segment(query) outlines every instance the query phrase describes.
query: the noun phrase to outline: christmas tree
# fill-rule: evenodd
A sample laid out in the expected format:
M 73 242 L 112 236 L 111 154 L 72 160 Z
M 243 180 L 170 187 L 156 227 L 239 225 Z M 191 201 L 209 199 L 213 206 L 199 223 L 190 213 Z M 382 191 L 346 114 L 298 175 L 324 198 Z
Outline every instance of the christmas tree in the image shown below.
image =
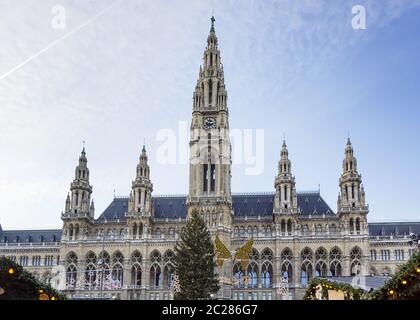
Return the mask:
M 186 226 L 181 235 L 181 241 L 176 244 L 175 251 L 175 267 L 179 285 L 179 289 L 175 294 L 174 298 L 188 300 L 209 299 L 213 293 L 216 293 L 220 288 L 217 275 L 215 271 L 216 264 L 214 258 L 215 254 L 214 247 L 210 234 L 203 220 L 199 215 L 197 210 L 194 210 Z

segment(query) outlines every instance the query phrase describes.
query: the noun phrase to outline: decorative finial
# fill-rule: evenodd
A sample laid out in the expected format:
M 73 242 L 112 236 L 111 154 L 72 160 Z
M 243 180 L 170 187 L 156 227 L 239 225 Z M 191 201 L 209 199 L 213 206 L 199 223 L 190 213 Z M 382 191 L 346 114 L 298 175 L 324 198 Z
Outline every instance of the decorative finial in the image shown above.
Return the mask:
M 214 21 L 215 23 L 214 12 L 211 18 L 211 30 L 209 31 L 214 32 L 215 31 L 214 28 Z
M 350 130 L 348 130 L 347 135 L 348 138 L 347 143 L 349 146 L 351 144 L 350 137 Z
M 83 145 L 82 153 L 85 153 L 85 140 L 82 141 Z
M 115 188 L 113 191 L 113 196 L 115 200 L 116 197 Z
M 146 152 L 145 145 L 145 138 L 143 138 L 143 145 L 142 152 Z

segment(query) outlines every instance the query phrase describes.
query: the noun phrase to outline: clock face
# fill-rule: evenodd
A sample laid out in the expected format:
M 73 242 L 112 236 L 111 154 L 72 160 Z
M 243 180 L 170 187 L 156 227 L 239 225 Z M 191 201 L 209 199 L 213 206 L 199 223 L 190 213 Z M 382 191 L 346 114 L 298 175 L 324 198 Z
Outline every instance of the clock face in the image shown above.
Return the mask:
M 206 129 L 212 129 L 216 127 L 216 119 L 213 117 L 208 117 L 203 120 L 203 127 Z

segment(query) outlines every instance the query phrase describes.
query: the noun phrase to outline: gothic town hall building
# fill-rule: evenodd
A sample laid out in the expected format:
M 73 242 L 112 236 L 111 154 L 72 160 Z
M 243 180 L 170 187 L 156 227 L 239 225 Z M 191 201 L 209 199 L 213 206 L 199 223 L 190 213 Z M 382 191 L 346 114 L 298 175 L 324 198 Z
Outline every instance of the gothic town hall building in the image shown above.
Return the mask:
M 62 229 L 17 231 L 0 229 L 0 256 L 7 256 L 24 266 L 43 281 L 48 282 L 73 298 L 169 299 L 173 297 L 172 285 L 174 277 L 174 246 L 193 209 L 198 209 L 213 237 L 217 235 L 232 252 L 253 237 L 254 241 L 247 270 L 233 260 L 226 261 L 217 271 L 221 280 L 221 288 L 217 297 L 223 299 L 301 299 L 309 280 L 314 277 L 373 276 L 390 275 L 412 255 L 407 236 L 412 232 L 420 234 L 420 222 L 368 223 L 369 208 L 353 147 L 349 139 L 345 147 L 336 211 L 325 202 L 319 191 L 309 192 L 298 192 L 286 143 L 282 145 L 272 193 L 231 194 L 231 146 L 229 136 L 229 113 L 223 69 L 213 19 L 193 96 L 193 105 L 190 140 L 189 191 L 185 196 L 153 196 L 153 170 L 149 166 L 145 147 L 141 150 L 130 194 L 126 197 L 115 197 L 105 211 L 95 217 L 94 203 L 91 199 L 93 188 L 89 181 L 90 176 L 85 149 L 81 153 L 61 217 L 63 222 Z M 277 289 L 282 279 L 288 282 L 287 294 Z

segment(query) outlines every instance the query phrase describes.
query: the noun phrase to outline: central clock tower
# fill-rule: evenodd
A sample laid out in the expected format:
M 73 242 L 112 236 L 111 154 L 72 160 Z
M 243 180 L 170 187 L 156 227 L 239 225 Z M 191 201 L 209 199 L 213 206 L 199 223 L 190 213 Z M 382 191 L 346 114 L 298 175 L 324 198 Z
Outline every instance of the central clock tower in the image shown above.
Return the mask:
M 223 66 L 221 62 L 218 46 L 218 40 L 215 33 L 214 24 L 215 20 L 212 16 L 210 33 L 207 39 L 207 45 L 204 52 L 203 63 L 200 67 L 198 78 L 193 96 L 193 105 L 192 120 L 190 130 L 190 155 L 189 178 L 189 190 L 188 205 L 190 214 L 194 208 L 199 210 L 212 233 L 223 231 L 230 231 L 232 216 L 231 181 L 231 144 L 229 134 L 229 127 L 227 101 L 227 92 L 225 88 Z
M 207 45 L 204 52 L 203 62 L 201 67 L 193 96 L 193 108 L 190 134 L 189 195 L 187 201 L 189 216 L 193 210 L 197 210 L 206 223 L 212 237 L 218 236 L 227 248 L 231 248 L 231 237 L 233 214 L 231 191 L 231 144 L 229 134 L 229 127 L 227 101 L 227 92 L 225 88 L 223 66 L 221 62 L 218 46 L 218 40 L 215 33 L 214 24 L 215 20 L 212 16 L 210 33 L 207 39 Z M 218 299 L 231 299 L 231 285 L 223 283 L 218 293 Z M 224 266 L 216 271 L 221 277 L 230 278 L 232 268 L 231 261 L 225 261 Z

